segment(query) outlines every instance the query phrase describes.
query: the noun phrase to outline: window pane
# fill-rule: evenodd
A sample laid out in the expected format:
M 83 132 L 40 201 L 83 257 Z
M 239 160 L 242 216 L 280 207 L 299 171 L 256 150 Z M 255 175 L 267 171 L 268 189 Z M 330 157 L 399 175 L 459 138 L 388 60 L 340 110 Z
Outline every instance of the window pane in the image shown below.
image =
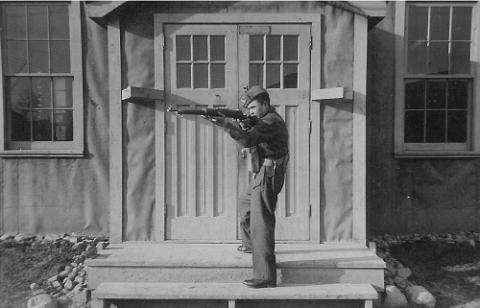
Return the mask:
M 27 45 L 26 41 L 7 41 L 7 64 L 7 73 L 11 74 L 22 73 L 27 73 Z
M 471 40 L 471 7 L 453 7 L 452 18 L 452 40 Z
M 298 86 L 298 65 L 296 64 L 284 64 L 284 88 L 297 88 Z
M 440 42 L 442 43 L 435 42 L 431 42 L 429 49 L 429 73 L 434 74 L 448 74 L 448 42 Z
M 283 60 L 287 61 L 294 60 L 298 60 L 298 36 L 292 36 L 288 35 L 290 36 L 284 36 L 284 41 L 283 50 L 284 54 L 283 56 Z
M 60 5 L 49 5 L 49 21 L 50 39 L 69 39 L 69 21 L 68 6 L 59 4 Z
M 32 110 L 33 138 L 34 141 L 52 141 L 52 131 L 51 110 Z
M 51 107 L 52 103 L 51 86 L 51 78 L 41 78 L 33 77 L 32 80 L 32 90 L 31 94 L 32 98 L 32 107 L 38 107 L 40 108 Z
M 258 60 L 263 60 L 263 53 L 264 55 L 263 48 L 263 36 L 250 36 L 249 39 L 249 47 L 250 59 L 251 61 Z
M 194 88 L 208 88 L 208 64 L 194 64 Z
M 426 118 L 426 142 L 429 143 L 445 142 L 446 121 L 445 116 L 445 111 L 427 111 Z
M 10 137 L 12 141 L 31 141 L 31 112 L 27 109 L 10 109 Z
M 427 81 L 427 102 L 426 107 L 427 109 L 431 109 L 446 108 L 446 82 L 444 81 Z
M 223 64 L 211 64 L 211 87 L 214 88 L 225 88 L 225 65 Z
M 266 37 L 266 49 L 267 55 L 266 53 L 267 60 L 280 60 L 280 42 L 281 36 L 272 36 L 270 35 Z
M 448 107 L 452 109 L 466 109 L 468 105 L 468 81 L 458 80 L 460 81 L 448 81 Z
M 405 111 L 405 142 L 410 143 L 418 143 L 423 142 L 424 138 L 423 139 L 424 131 L 424 111 Z
M 408 42 L 408 51 L 407 58 L 408 56 L 407 67 L 407 71 L 409 74 L 422 73 L 426 73 L 427 53 L 427 47 L 425 42 Z
M 48 37 L 47 9 L 46 5 L 40 4 L 42 5 L 27 5 L 28 29 L 28 39 L 47 39 Z
M 447 138 L 447 142 L 466 142 L 467 136 L 467 111 L 448 111 L 448 123 Z
M 69 41 L 51 41 L 50 44 L 51 50 L 50 54 L 51 60 L 51 73 L 70 73 L 70 48 Z
M 269 88 L 280 88 L 280 64 L 267 64 L 266 69 L 266 87 Z
M 30 62 L 29 63 L 29 73 L 49 73 L 49 64 L 48 41 L 29 41 L 29 47 L 28 49 Z
M 177 36 L 176 39 L 176 59 L 177 61 L 186 60 L 191 60 L 190 51 L 190 37 L 188 36 Z
M 409 7 L 408 20 L 408 40 L 427 40 L 428 18 L 428 7 L 417 7 L 411 6 L 413 7 Z
M 7 77 L 6 80 L 6 96 L 8 104 L 12 109 L 30 108 L 30 100 L 31 102 L 30 93 L 31 88 L 30 85 L 30 79 L 25 77 Z
M 7 39 L 26 39 L 26 16 L 25 14 L 26 10 L 25 5 L 21 4 L 22 5 L 5 5 L 5 15 L 6 35 Z
M 407 81 L 405 85 L 405 109 L 425 109 L 425 83 L 422 79 L 421 81 L 416 80 L 414 81 Z
M 191 86 L 191 65 L 189 64 L 177 64 L 177 88 L 190 88 Z
M 225 60 L 225 36 L 211 36 L 210 41 L 210 56 L 212 61 Z
M 54 141 L 73 141 L 73 118 L 71 110 L 56 110 L 54 114 Z
M 249 85 L 250 87 L 256 85 L 262 85 L 263 87 L 263 64 L 250 64 L 249 67 Z
M 431 7 L 431 15 L 430 36 L 430 40 L 448 40 L 449 36 L 449 7 Z
M 54 107 L 72 107 L 72 78 L 65 78 L 62 77 L 58 78 L 53 78 L 54 103 Z
M 470 74 L 470 42 L 452 42 L 451 47 L 451 54 L 452 72 L 450 73 L 457 74 Z
M 207 36 L 194 36 L 193 39 L 193 59 L 196 60 L 208 60 L 207 45 Z

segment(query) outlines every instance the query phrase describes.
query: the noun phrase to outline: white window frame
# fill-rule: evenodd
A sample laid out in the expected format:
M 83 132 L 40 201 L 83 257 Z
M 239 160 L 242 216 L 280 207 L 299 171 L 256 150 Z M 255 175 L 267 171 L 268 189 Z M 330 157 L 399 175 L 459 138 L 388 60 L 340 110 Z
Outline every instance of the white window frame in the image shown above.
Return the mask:
M 410 2 L 415 5 L 430 6 L 468 5 L 472 7 L 472 16 L 470 60 L 472 64 L 472 72 L 468 77 L 473 78 L 471 98 L 469 109 L 469 123 L 467 127 L 467 143 L 465 148 L 464 144 L 452 143 L 404 143 L 404 120 L 405 104 L 404 100 L 405 90 L 404 88 L 406 75 L 405 70 L 407 57 L 405 51 L 406 20 L 407 6 L 410 4 L 403 1 L 399 1 L 395 3 L 395 112 L 394 143 L 394 154 L 396 158 L 425 157 L 465 157 L 480 156 L 480 28 L 480 2 L 464 2 Z
M 83 99 L 82 53 L 81 34 L 81 20 L 80 1 L 65 1 L 69 6 L 70 46 L 70 62 L 71 72 L 68 74 L 60 74 L 63 76 L 73 76 L 72 89 L 73 129 L 73 141 L 44 141 L 16 142 L 14 147 L 12 146 L 13 142 L 9 141 L 7 136 L 8 132 L 6 114 L 6 106 L 4 87 L 5 80 L 3 71 L 5 63 L 3 52 L 5 52 L 5 43 L 4 32 L 0 32 L 0 57 L 2 60 L 2 65 L 0 65 L 0 75 L 1 79 L 0 86 L 0 157 L 80 157 L 84 155 L 84 125 L 83 110 L 84 106 Z M 0 4 L 1 10 L 1 16 L 3 16 L 3 6 L 4 5 Z M 18 145 L 25 146 L 24 148 L 18 149 Z M 3 27 L 3 17 L 2 22 L 1 27 Z

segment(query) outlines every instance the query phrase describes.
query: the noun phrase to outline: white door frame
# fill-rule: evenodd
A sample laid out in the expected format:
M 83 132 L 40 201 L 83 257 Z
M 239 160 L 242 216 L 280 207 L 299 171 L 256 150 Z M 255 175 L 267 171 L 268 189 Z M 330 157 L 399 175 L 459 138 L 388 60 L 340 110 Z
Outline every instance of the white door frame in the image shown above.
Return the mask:
M 165 23 L 183 23 L 190 24 L 194 23 L 201 24 L 207 23 L 232 24 L 263 23 L 279 23 L 283 24 L 294 23 L 305 23 L 311 25 L 312 40 L 311 57 L 311 89 L 319 89 L 321 85 L 321 11 L 314 13 L 249 13 L 210 13 L 188 14 L 154 14 L 154 52 L 155 74 L 155 89 L 164 90 L 164 34 L 163 29 Z M 155 153 L 157 162 L 156 167 L 155 202 L 156 214 L 154 218 L 156 223 L 155 234 L 156 241 L 165 241 L 165 180 L 164 160 L 165 162 L 165 148 L 163 140 L 165 135 L 164 106 L 165 102 L 158 100 L 155 107 Z M 310 242 L 320 242 L 320 192 L 314 193 L 320 186 L 319 172 L 310 172 L 309 187 L 312 208 L 310 228 Z M 310 160 L 315 165 L 310 165 L 310 170 L 321 170 L 317 160 Z M 311 151 L 310 155 L 315 154 Z

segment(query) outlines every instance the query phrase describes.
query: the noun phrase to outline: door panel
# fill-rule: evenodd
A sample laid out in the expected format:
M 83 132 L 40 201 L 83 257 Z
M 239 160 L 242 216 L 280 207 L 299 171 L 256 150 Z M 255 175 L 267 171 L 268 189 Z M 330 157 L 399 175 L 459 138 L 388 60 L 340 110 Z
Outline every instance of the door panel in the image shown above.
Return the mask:
M 223 131 L 197 116 L 187 116 L 180 118 L 170 113 L 166 113 L 167 133 L 165 137 L 166 207 L 165 235 L 167 239 L 212 240 L 232 240 L 236 239 L 237 169 L 236 145 Z M 179 108 L 223 107 L 236 108 L 238 80 L 237 75 L 237 45 L 236 26 L 218 25 L 166 25 L 164 30 L 166 39 L 165 62 L 166 104 Z
M 240 95 L 245 87 L 260 84 L 266 88 L 270 95 L 272 105 L 276 107 L 277 111 L 285 120 L 289 131 L 289 145 L 290 159 L 286 176 L 285 185 L 279 196 L 277 207 L 276 240 L 310 240 L 309 193 L 309 136 L 310 72 L 310 25 L 288 25 L 247 25 L 239 27 L 239 73 Z M 246 171 L 241 170 L 239 182 L 247 181 Z

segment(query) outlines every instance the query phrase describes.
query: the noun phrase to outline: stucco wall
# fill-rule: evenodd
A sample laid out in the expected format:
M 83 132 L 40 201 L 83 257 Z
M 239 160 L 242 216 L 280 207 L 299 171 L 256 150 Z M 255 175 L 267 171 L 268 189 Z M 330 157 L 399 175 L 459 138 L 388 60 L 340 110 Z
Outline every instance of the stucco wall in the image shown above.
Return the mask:
M 394 106 L 395 92 L 394 87 L 395 68 L 394 3 L 389 3 L 386 17 L 374 28 L 369 32 L 368 47 L 367 122 L 367 220 L 370 234 L 428 232 L 446 232 L 476 230 L 480 230 L 480 178 L 479 159 L 464 158 L 458 159 L 433 158 L 400 159 L 393 156 L 394 114 Z

